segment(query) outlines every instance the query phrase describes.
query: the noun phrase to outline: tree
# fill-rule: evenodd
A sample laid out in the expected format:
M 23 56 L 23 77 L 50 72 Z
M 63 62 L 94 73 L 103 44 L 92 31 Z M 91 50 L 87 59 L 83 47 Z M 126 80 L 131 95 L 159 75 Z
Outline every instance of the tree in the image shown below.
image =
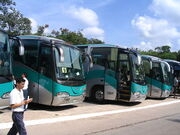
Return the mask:
M 59 39 L 61 39 L 69 43 L 74 45 L 83 44 L 97 44 L 104 43 L 100 40 L 96 39 L 92 38 L 93 39 L 88 39 L 82 35 L 84 34 L 81 33 L 81 31 L 75 32 L 68 30 L 70 29 L 64 28 L 60 28 L 60 31 L 55 31 L 54 29 L 51 33 L 51 36 L 53 36 Z
M 35 35 L 43 36 L 45 31 L 45 28 L 46 30 L 49 26 L 50 25 L 46 24 L 43 26 L 38 26 L 37 33 Z
M 170 49 L 171 47 L 167 45 L 159 47 L 157 47 L 155 49 L 157 52 L 162 53 L 169 53 L 170 51 Z
M 7 31 L 9 35 L 10 34 L 16 36 L 16 35 L 25 34 L 29 34 L 31 31 L 31 22 L 28 18 L 24 17 L 23 16 L 22 14 L 13 7 L 15 4 L 16 3 L 11 0 L 1 0 L 0 3 L 0 28 L 1 28 Z
M 177 61 L 180 61 L 180 49 L 177 54 Z
M 161 47 L 163 53 L 169 53 L 170 51 L 170 49 L 171 47 L 167 45 Z
M 170 46 L 164 45 L 166 46 L 156 47 L 155 50 L 144 51 L 140 51 L 141 54 L 145 55 L 149 55 L 158 57 L 164 59 L 165 59 L 180 60 L 180 50 L 177 52 L 171 52 L 170 50 Z

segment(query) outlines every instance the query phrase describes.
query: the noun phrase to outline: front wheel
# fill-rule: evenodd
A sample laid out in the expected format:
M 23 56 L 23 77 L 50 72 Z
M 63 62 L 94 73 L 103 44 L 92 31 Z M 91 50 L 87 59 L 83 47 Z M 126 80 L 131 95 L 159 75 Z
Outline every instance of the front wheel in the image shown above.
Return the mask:
M 94 93 L 94 97 L 95 101 L 102 103 L 104 99 L 104 90 L 101 88 L 97 88 Z

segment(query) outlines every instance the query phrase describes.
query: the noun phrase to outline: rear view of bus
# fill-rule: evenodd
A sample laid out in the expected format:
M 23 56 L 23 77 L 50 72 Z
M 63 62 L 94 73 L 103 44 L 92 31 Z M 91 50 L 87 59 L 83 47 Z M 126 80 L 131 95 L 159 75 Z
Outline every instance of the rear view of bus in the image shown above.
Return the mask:
M 84 61 L 84 68 L 86 73 L 87 87 L 87 97 L 92 97 L 96 100 L 98 101 L 109 100 L 119 100 L 129 102 L 140 102 L 144 100 L 145 100 L 147 92 L 147 87 L 145 83 L 145 78 L 142 66 L 141 56 L 136 52 L 132 50 L 126 49 L 116 45 L 102 44 L 98 44 L 96 45 L 78 45 L 79 48 L 83 51 L 91 56 L 93 62 L 93 66 L 89 69 L 88 66 L 88 62 Z
M 172 74 L 170 66 L 167 62 L 164 61 L 159 58 L 151 56 L 147 56 L 145 55 L 144 54 L 143 59 L 144 68 L 146 76 L 146 81 L 148 85 L 148 97 L 159 98 L 165 98 L 169 96 L 172 89 L 172 85 L 171 80 L 172 79 L 171 74 Z
M 10 91 L 13 89 L 12 75 L 11 60 L 11 51 L 10 47 L 8 34 L 2 30 L 0 30 L 0 104 L 1 108 L 3 106 L 8 106 L 9 104 L 9 99 L 8 101 Z
M 14 53 L 13 56 L 15 66 L 13 68 L 15 76 L 20 76 L 23 72 L 27 73 L 28 77 L 27 77 L 30 83 L 28 89 L 30 97 L 33 97 L 33 102 L 46 105 L 54 106 L 58 106 L 79 103 L 83 101 L 85 96 L 86 87 L 83 69 L 82 66 L 81 53 L 78 49 L 71 45 L 67 45 L 64 41 L 56 39 L 44 37 L 36 36 L 19 36 L 18 38 L 20 39 L 25 51 L 23 56 L 19 56 L 17 50 L 19 44 L 16 42 L 14 43 L 13 48 Z

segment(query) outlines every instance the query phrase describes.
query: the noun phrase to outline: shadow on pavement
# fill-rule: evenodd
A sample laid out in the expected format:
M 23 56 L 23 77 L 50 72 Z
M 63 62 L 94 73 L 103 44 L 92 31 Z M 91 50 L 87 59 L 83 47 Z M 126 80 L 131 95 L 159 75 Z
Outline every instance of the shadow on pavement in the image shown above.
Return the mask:
M 105 100 L 102 102 L 97 102 L 89 98 L 87 98 L 87 100 L 86 98 L 84 102 L 99 105 L 97 104 L 102 105 L 108 105 L 109 104 L 114 105 L 127 106 L 135 106 L 140 104 L 142 102 L 131 102 L 117 101 Z
M 180 119 L 167 119 L 170 121 L 180 123 Z
M 71 109 L 76 107 L 78 106 L 73 105 L 59 106 L 51 106 L 38 104 L 34 103 L 30 103 L 28 106 L 28 110 L 39 110 L 54 111 L 61 111 Z

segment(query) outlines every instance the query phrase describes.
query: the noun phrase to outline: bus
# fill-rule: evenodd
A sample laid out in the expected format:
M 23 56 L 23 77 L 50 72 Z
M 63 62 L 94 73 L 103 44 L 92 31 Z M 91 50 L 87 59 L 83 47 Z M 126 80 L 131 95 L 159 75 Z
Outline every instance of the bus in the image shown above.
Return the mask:
M 148 90 L 147 97 L 158 98 L 165 98 L 169 97 L 170 94 L 172 90 L 172 74 L 171 70 L 172 71 L 169 64 L 163 60 L 157 57 L 145 55 L 142 56 L 145 73 L 146 82 L 148 85 Z
M 84 65 L 85 73 L 87 84 L 87 90 L 86 97 L 92 98 L 97 101 L 101 102 L 104 100 L 119 100 L 127 102 L 141 102 L 146 99 L 147 90 L 147 86 L 145 82 L 145 75 L 142 66 L 141 56 L 135 51 L 130 49 L 121 48 L 121 47 L 117 45 L 105 44 L 91 44 L 87 45 L 77 45 L 83 52 L 89 54 L 91 57 L 92 61 L 92 65 L 89 69 L 87 65 L 91 63 L 89 59 L 85 60 Z
M 40 36 L 30 35 L 25 35 L 23 36 L 19 36 L 17 37 L 21 42 L 24 47 L 24 55 L 20 56 L 18 53 L 18 48 L 19 44 L 15 41 L 13 44 L 13 70 L 15 77 L 20 77 L 22 73 L 26 73 L 29 81 L 29 85 L 28 89 L 29 97 L 32 97 L 34 103 L 37 103 L 50 106 L 58 106 L 74 104 L 79 103 L 83 101 L 86 93 L 86 85 L 83 68 L 82 62 L 81 51 L 77 48 L 71 45 L 69 45 L 63 41 L 58 39 Z
M 4 31 L 0 29 L 0 107 L 2 108 L 9 105 L 9 96 L 10 92 L 13 88 L 12 73 L 12 65 L 11 60 L 12 62 L 11 53 L 11 49 L 10 45 L 9 38 L 8 34 Z
M 166 61 L 171 67 L 173 71 L 172 79 L 172 83 L 171 81 L 172 85 L 174 85 L 174 78 L 175 76 L 178 80 L 178 84 L 176 92 L 179 93 L 180 91 L 180 62 L 175 60 L 165 59 L 163 60 Z M 174 90 L 173 90 L 171 94 L 173 94 Z
M 180 62 L 175 60 L 165 59 L 163 60 L 165 61 L 171 66 L 174 71 L 174 76 L 175 74 L 177 78 L 180 78 Z

